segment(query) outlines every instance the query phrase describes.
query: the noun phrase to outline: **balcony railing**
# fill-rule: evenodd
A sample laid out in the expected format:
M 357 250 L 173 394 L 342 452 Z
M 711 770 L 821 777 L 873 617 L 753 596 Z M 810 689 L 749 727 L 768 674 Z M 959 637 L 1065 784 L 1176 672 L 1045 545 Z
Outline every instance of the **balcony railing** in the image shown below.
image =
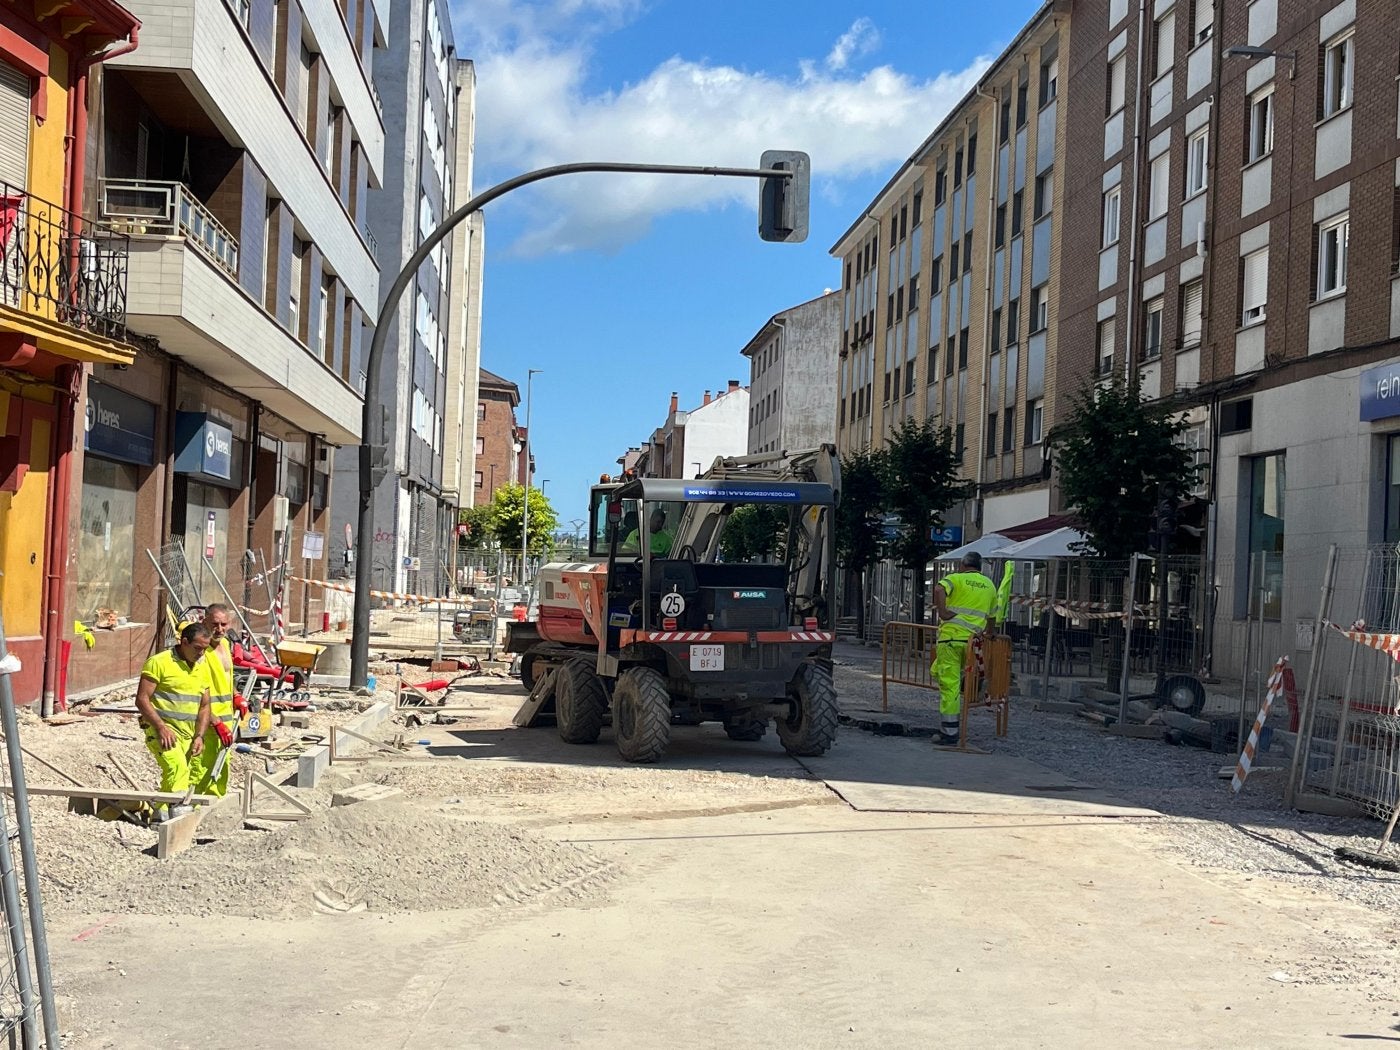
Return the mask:
M 92 222 L 0 181 L 0 303 L 78 330 L 122 342 L 125 337 L 129 238 L 100 223 Z
M 186 185 L 178 182 L 116 179 L 105 179 L 102 183 L 100 207 L 102 215 L 114 228 L 131 235 L 183 236 L 233 277 L 238 277 L 238 240 L 222 226 Z

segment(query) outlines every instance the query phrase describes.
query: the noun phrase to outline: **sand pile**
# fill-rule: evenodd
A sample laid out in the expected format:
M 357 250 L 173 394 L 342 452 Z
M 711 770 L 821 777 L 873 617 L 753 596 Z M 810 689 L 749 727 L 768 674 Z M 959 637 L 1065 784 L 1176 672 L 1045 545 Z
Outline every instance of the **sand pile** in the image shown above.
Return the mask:
M 590 895 L 610 874 L 610 866 L 595 854 L 521 830 L 448 816 L 407 802 L 385 801 L 323 810 L 292 826 L 264 832 L 243 830 L 160 863 L 151 862 L 138 874 L 106 889 L 102 896 L 106 910 L 172 914 L 222 914 L 263 917 L 304 914 L 311 910 L 400 912 L 466 908 L 527 901 L 546 895 L 568 899 Z

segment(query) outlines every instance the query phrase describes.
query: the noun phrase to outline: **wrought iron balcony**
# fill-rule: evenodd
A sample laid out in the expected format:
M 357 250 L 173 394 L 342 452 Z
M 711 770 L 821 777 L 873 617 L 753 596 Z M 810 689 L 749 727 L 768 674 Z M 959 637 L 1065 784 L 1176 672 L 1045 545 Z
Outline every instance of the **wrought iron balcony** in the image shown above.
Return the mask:
M 117 179 L 103 179 L 100 206 L 102 216 L 116 229 L 132 235 L 182 236 L 233 277 L 238 277 L 239 242 L 194 195 L 190 188 L 179 182 Z
M 118 341 L 125 339 L 129 242 L 127 236 L 100 223 L 93 222 L 0 181 L 0 304 L 76 329 Z

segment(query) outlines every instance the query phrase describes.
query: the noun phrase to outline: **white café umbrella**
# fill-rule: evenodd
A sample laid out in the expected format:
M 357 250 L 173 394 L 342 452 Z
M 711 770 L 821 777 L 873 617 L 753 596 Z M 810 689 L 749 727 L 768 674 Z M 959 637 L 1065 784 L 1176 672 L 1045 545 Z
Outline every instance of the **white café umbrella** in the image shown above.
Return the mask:
M 1024 561 L 1035 561 L 1066 558 L 1079 558 L 1085 556 L 1085 552 L 1076 548 L 1086 542 L 1085 534 L 1068 526 L 985 553 L 994 558 Z
M 939 554 L 936 560 L 941 562 L 946 561 L 958 561 L 965 555 L 971 553 L 981 554 L 984 558 L 995 556 L 997 551 L 1012 543 L 1010 539 L 998 533 L 987 533 L 981 537 L 952 550 Z

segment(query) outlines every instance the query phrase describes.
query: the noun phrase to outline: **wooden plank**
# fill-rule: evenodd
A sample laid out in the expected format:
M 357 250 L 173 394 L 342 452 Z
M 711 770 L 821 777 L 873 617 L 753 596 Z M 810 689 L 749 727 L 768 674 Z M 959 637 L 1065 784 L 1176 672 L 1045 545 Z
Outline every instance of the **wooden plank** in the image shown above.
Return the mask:
M 242 804 L 242 815 L 244 820 L 300 820 L 311 815 L 311 808 L 290 794 L 265 776 L 246 770 Z M 294 808 L 288 810 L 267 811 L 259 812 L 255 811 L 254 786 L 261 786 Z
M 553 677 L 556 671 L 553 667 L 544 671 L 536 681 L 534 687 L 527 698 L 514 715 L 512 719 L 513 724 L 522 728 L 530 728 L 535 725 L 544 706 L 553 697 Z
M 121 761 L 119 757 L 113 752 L 109 752 L 108 756 L 112 763 L 128 782 L 133 790 L 141 790 L 141 785 Z
M 163 860 L 177 853 L 183 852 L 195 844 L 196 832 L 206 810 L 197 809 L 187 814 L 161 822 L 158 826 L 157 858 Z
M 32 796 L 45 796 L 94 799 L 109 799 L 115 801 L 142 801 L 154 803 L 195 804 L 207 805 L 219 800 L 215 795 L 130 790 L 108 787 L 29 785 L 26 792 Z M 0 784 L 0 793 L 13 794 L 13 787 L 9 784 Z

